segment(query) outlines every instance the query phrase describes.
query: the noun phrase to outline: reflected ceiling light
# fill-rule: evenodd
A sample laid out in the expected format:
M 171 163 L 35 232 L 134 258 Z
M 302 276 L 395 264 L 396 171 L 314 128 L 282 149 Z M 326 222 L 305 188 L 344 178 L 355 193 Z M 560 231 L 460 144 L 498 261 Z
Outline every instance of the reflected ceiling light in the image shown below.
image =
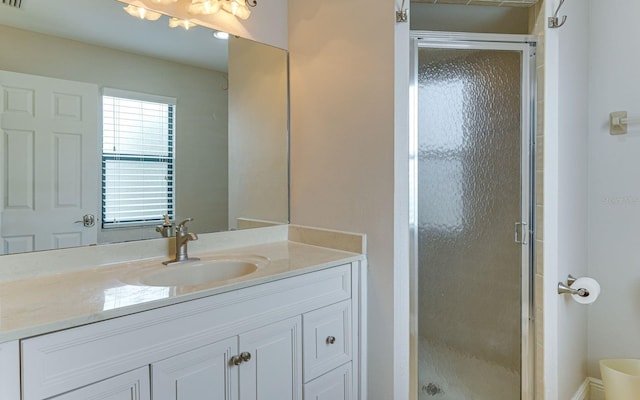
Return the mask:
M 153 21 L 158 20 L 162 14 L 148 10 L 142 7 L 138 7 L 133 5 L 129 5 L 123 8 L 128 14 L 137 18 Z
M 229 33 L 220 31 L 215 31 L 213 34 L 215 38 L 223 40 L 228 40 L 229 36 Z
M 181 27 L 185 29 L 186 30 L 188 30 L 193 27 L 198 26 L 197 24 L 189 20 L 186 20 L 173 17 L 169 21 L 169 26 L 172 28 Z
M 168 5 L 172 3 L 175 3 L 179 0 L 151 0 L 152 3 L 163 5 Z
M 217 13 L 221 8 L 222 4 L 222 0 L 192 0 L 188 10 L 189 13 L 199 15 L 209 15 Z
M 250 16 L 251 12 L 250 7 L 255 7 L 257 4 L 257 0 L 192 0 L 191 4 L 188 11 L 193 14 L 200 15 L 210 15 L 216 13 L 221 9 L 241 19 L 245 20 Z

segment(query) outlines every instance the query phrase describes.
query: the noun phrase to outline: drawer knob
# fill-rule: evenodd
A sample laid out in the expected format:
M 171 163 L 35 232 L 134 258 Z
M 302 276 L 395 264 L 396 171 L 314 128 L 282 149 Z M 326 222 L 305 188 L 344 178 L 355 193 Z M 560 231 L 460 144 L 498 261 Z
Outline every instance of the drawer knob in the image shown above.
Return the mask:
M 243 361 L 241 357 L 239 356 L 234 356 L 230 358 L 230 363 L 236 366 L 240 365 Z
M 242 362 L 246 362 L 251 360 L 251 354 L 248 352 L 242 352 L 239 356 Z
M 328 336 L 326 340 L 326 343 L 329 344 L 334 344 L 336 340 L 337 339 L 333 336 Z

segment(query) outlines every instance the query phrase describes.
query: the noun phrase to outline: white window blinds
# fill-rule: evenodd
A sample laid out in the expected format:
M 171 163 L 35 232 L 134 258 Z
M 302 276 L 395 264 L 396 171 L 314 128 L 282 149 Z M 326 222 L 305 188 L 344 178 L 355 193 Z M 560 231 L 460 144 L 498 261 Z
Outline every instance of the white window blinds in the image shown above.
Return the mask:
M 125 224 L 141 224 L 162 221 L 165 213 L 173 220 L 174 212 L 174 174 L 175 99 L 110 89 L 105 89 L 103 95 L 102 201 L 103 227 L 113 227 Z

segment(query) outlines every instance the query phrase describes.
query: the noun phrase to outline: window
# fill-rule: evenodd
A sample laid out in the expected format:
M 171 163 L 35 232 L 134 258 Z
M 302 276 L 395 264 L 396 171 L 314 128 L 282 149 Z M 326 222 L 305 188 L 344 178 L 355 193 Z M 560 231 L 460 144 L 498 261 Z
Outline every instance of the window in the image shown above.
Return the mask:
M 174 148 L 175 126 L 175 99 L 105 88 L 103 96 L 102 197 L 102 219 L 104 228 L 128 225 L 137 225 L 162 221 L 165 213 L 173 220 L 174 212 Z

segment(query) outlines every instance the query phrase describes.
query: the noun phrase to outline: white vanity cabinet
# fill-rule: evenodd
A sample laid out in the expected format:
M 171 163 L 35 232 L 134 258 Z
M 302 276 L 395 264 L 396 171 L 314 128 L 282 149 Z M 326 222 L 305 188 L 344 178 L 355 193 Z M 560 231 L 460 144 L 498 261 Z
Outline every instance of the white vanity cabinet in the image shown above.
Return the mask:
M 207 397 L 223 400 L 255 400 L 358 399 L 361 368 L 360 335 L 361 271 L 360 262 L 353 262 L 162 307 L 113 319 L 22 340 L 19 347 L 22 360 L 22 400 L 42 400 L 52 398 L 58 400 L 94 399 L 125 400 L 189 400 Z M 330 397 L 339 392 L 343 397 Z

